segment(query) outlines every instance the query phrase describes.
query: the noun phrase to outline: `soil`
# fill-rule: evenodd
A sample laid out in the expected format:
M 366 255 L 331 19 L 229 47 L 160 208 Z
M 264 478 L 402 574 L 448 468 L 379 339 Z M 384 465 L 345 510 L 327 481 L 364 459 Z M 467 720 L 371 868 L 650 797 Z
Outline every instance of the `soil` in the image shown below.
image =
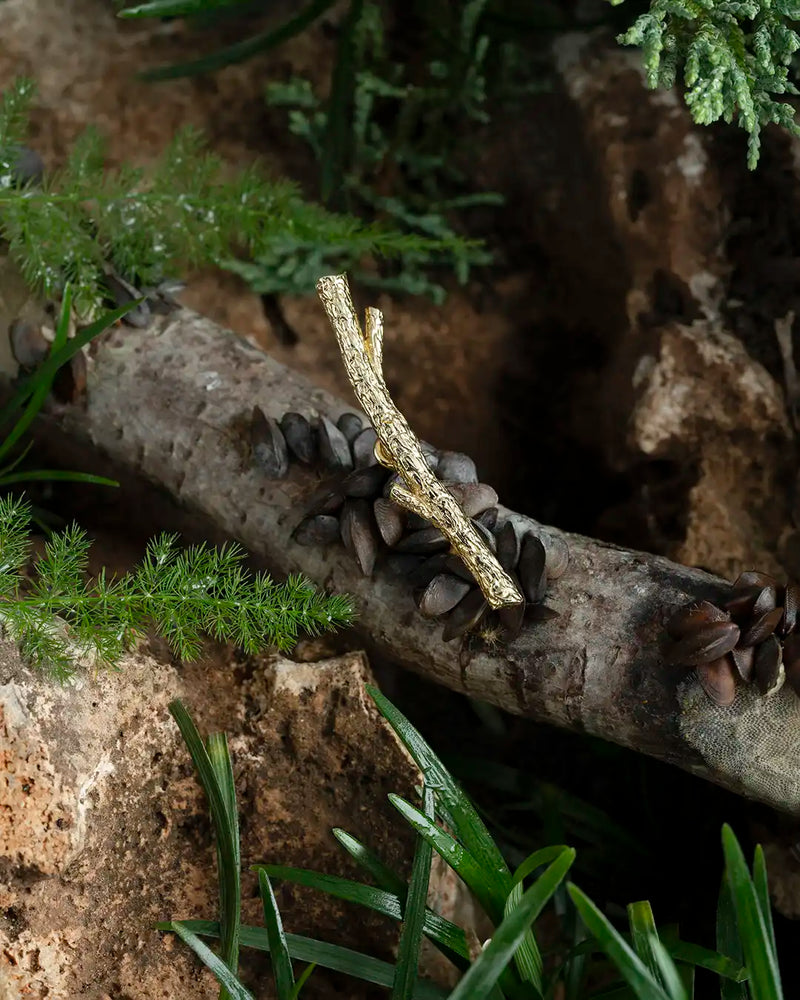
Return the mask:
M 747 460 L 727 462 L 696 446 L 708 429 L 695 427 L 691 441 L 650 455 L 631 441 L 633 361 L 657 352 L 655 330 L 710 314 L 702 295 L 691 292 L 681 267 L 689 252 L 658 264 L 653 248 L 632 238 L 639 216 L 661 212 L 659 243 L 671 252 L 671 213 L 702 216 L 705 229 L 697 238 L 718 289 L 721 321 L 769 376 L 780 401 L 786 374 L 772 326 L 790 310 L 799 311 L 800 237 L 795 160 L 798 147 L 777 132 L 766 131 L 759 174 L 745 171 L 742 137 L 729 128 L 702 132 L 717 211 L 658 200 L 657 180 L 683 149 L 686 127 L 672 142 L 654 143 L 630 124 L 611 140 L 594 133 L 562 78 L 548 92 L 532 97 L 512 115 L 498 112 L 490 129 L 476 139 L 475 183 L 506 195 L 506 208 L 476 220 L 476 228 L 498 255 L 498 264 L 463 288 L 453 285 L 445 305 L 379 296 L 362 302 L 382 308 L 386 326 L 385 369 L 394 398 L 420 436 L 442 447 L 468 452 L 507 505 L 564 528 L 735 573 L 758 559 L 760 568 L 800 569 L 800 548 L 792 521 L 795 448 L 787 413 L 763 418 L 771 430 L 747 434 L 747 416 L 715 440 L 714 449 L 741 448 Z M 177 126 L 192 123 L 205 130 L 214 149 L 228 162 L 239 165 L 257 160 L 313 190 L 313 168 L 275 113 L 267 113 L 261 96 L 264 80 L 301 73 L 323 81 L 330 66 L 337 8 L 314 29 L 273 54 L 206 77 L 156 84 L 138 81 L 135 72 L 190 56 L 212 40 L 191 35 L 183 22 L 119 24 L 106 0 L 6 0 L 0 7 L 0 89 L 23 70 L 40 86 L 31 143 L 52 167 L 60 162 L 80 129 L 95 124 L 109 138 L 109 162 L 149 162 Z M 633 778 L 616 788 L 611 776 L 630 766 L 651 789 L 647 829 L 664 850 L 671 831 L 683 843 L 657 789 L 707 808 L 697 855 L 714 856 L 718 820 L 743 811 L 731 797 L 702 795 L 705 787 L 594 746 L 587 760 L 595 779 L 575 782 L 588 754 L 573 741 L 517 722 L 503 724 L 502 754 L 603 805 L 619 816 L 636 793 Z M 279 305 L 298 342 L 288 346 L 267 317 L 260 299 L 234 276 L 207 272 L 191 276 L 182 300 L 348 400 L 352 398 L 332 335 L 316 300 L 282 297 Z M 121 569 L 139 555 L 150 517 L 129 531 L 127 511 L 105 512 L 86 492 L 57 492 L 59 508 L 80 516 L 102 540 L 96 558 Z M 440 692 L 421 694 L 416 680 L 395 679 L 397 695 L 435 725 L 448 712 L 454 723 L 441 731 L 441 743 L 457 753 L 461 728 L 474 710 Z M 636 112 L 644 92 L 638 74 L 615 64 L 609 78 L 624 93 L 630 119 L 656 114 L 652 107 Z M 651 887 L 671 915 L 695 905 L 669 896 L 680 858 Z M 609 162 L 621 148 L 637 150 L 625 164 L 627 190 L 617 195 Z M 326 858 L 311 851 L 297 863 L 324 869 Z M 636 271 L 645 257 L 652 275 L 645 289 Z M 734 516 L 720 500 L 745 495 Z M 492 721 L 483 716 L 483 737 L 492 732 Z M 618 213 L 625 210 L 631 229 L 621 227 Z M 705 871 L 704 890 L 717 878 Z M 635 325 L 636 345 L 624 339 Z M 342 931 L 358 937 L 358 924 Z

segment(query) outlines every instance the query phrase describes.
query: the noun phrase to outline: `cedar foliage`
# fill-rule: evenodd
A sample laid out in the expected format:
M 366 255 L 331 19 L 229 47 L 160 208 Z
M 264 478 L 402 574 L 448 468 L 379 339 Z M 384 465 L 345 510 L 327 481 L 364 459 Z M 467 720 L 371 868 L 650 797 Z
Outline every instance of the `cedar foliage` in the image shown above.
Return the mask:
M 748 133 L 748 165 L 752 170 L 758 164 L 762 127 L 773 122 L 800 136 L 794 106 L 775 97 L 800 94 L 792 78 L 794 55 L 800 47 L 800 39 L 792 24 L 800 19 L 800 4 L 795 0 L 653 0 L 648 11 L 640 15 L 618 41 L 641 47 L 649 87 L 673 88 L 682 70 L 686 102 L 696 123 L 707 125 L 720 119 L 736 123 Z M 610 0 L 615 6 L 623 0 Z

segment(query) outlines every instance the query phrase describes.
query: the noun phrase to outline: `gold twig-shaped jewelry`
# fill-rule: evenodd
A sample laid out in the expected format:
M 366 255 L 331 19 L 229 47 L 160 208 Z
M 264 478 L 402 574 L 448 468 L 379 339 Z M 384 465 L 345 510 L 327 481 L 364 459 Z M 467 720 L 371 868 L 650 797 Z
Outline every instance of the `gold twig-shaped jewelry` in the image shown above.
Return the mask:
M 361 329 L 345 275 L 323 276 L 317 283 L 317 290 L 337 338 L 347 373 L 359 402 L 372 423 L 378 438 L 374 452 L 380 462 L 398 473 L 402 481 L 393 484 L 389 499 L 429 521 L 442 531 L 474 577 L 490 605 L 495 608 L 522 603 L 523 597 L 513 580 L 503 569 L 472 522 L 462 509 L 455 498 L 431 471 L 418 440 L 393 401 L 384 380 L 382 368 L 383 317 L 379 310 L 370 307 L 366 311 L 365 334 Z

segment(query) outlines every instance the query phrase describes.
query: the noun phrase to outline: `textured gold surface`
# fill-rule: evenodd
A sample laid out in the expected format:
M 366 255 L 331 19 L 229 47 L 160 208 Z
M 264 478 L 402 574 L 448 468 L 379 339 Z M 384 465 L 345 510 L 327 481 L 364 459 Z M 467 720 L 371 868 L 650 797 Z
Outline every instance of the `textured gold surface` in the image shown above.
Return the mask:
M 398 473 L 402 481 L 391 486 L 390 499 L 429 521 L 442 531 L 474 577 L 490 605 L 495 608 L 522 603 L 523 596 L 509 575 L 504 571 L 478 531 L 453 496 L 431 471 L 418 440 L 391 398 L 382 373 L 383 318 L 379 310 L 372 308 L 366 310 L 365 334 L 361 329 L 345 275 L 321 277 L 317 283 L 317 290 L 337 338 L 347 374 L 362 408 L 372 423 L 378 438 L 375 451 L 378 460 Z

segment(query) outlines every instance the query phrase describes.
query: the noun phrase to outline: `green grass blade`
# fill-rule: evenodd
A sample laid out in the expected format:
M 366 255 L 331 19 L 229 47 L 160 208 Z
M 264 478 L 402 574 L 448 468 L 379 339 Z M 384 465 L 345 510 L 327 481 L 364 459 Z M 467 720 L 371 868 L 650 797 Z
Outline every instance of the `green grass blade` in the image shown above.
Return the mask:
M 308 870 L 276 865 L 255 865 L 254 870 L 264 870 L 270 877 L 284 880 L 324 892 L 337 898 L 363 906 L 393 919 L 402 920 L 407 886 L 402 881 L 402 898 L 394 893 L 350 880 Z M 424 923 L 424 932 L 459 968 L 469 961 L 469 950 L 463 929 L 427 908 Z
M 60 315 L 47 361 L 20 386 L 0 415 L 0 425 L 11 419 L 15 411 L 24 407 L 22 414 L 0 444 L 0 460 L 10 452 L 31 424 L 41 409 L 51 389 L 58 368 L 47 367 L 53 358 L 64 356 L 68 359 L 73 353 L 68 337 L 71 316 L 72 298 L 71 286 L 67 285 L 64 290 Z M 99 485 L 119 485 L 115 481 L 90 474 L 57 470 L 39 470 L 20 472 L 13 472 L 31 448 L 30 444 L 20 455 L 0 472 L 0 485 L 6 486 L 23 482 L 50 481 L 84 482 Z
M 307 965 L 296 982 L 292 990 L 291 996 L 291 1000 L 296 1000 L 305 984 L 308 980 L 313 972 L 317 967 L 316 963 L 311 962 Z
M 346 831 L 337 828 L 333 830 L 333 834 L 354 860 L 369 873 L 382 889 L 398 898 L 401 908 L 405 905 L 408 883 L 388 866 L 373 852 Z M 424 932 L 431 942 L 458 968 L 463 970 L 472 962 L 465 934 L 462 928 L 428 908 L 425 921 Z
M 214 72 L 226 66 L 245 61 L 258 53 L 262 53 L 275 48 L 304 30 L 334 4 L 335 0 L 314 0 L 295 16 L 284 22 L 277 28 L 262 32 L 197 59 L 162 67 L 139 74 L 141 79 L 153 81 L 179 78 Z
M 686 1000 L 685 992 L 677 970 L 671 957 L 664 947 L 660 940 L 651 906 L 647 900 L 628 904 L 628 916 L 633 948 L 649 970 L 654 979 L 662 985 L 666 993 L 674 1000 Z
M 716 920 L 716 941 L 718 951 L 729 958 L 737 966 L 744 967 L 744 954 L 738 932 L 735 909 L 727 877 L 723 872 L 718 901 Z M 727 979 L 720 979 L 720 992 L 721 1000 L 748 1000 L 748 989 L 743 981 L 732 982 Z M 745 979 L 747 974 L 745 969 Z
M 18 455 L 6 466 L 2 470 L 2 475 L 4 476 L 12 472 L 25 459 L 32 448 L 34 443 L 33 441 L 29 441 Z
M 225 806 L 225 821 L 230 834 L 231 851 L 224 847 L 222 838 L 216 838 L 220 907 L 220 921 L 222 929 L 222 959 L 235 974 L 238 968 L 239 943 L 238 936 L 241 917 L 241 888 L 240 873 L 241 865 L 237 807 L 231 759 L 226 736 L 220 733 L 210 735 L 207 741 L 208 756 Z M 220 993 L 220 1000 L 227 1000 L 227 995 Z
M 330 90 L 325 106 L 325 123 L 320 160 L 320 192 L 323 203 L 331 209 L 343 210 L 347 207 L 344 193 L 346 172 L 353 154 L 353 146 L 357 142 L 353 126 L 353 115 L 356 83 L 358 35 L 359 23 L 362 19 L 364 0 L 350 0 L 341 27 L 341 32 L 336 49 L 336 56 L 330 78 Z
M 523 895 L 517 907 L 504 918 L 497 928 L 491 940 L 451 994 L 449 1000 L 485 1000 L 490 990 L 494 988 L 529 929 L 566 875 L 575 858 L 575 850 L 565 849 Z
M 277 865 L 259 865 L 251 866 L 255 871 L 263 871 L 272 878 L 279 879 L 321 891 L 340 899 L 360 905 L 397 920 L 402 920 L 402 903 L 396 894 L 337 876 L 333 876 L 309 870 Z
M 312 962 L 324 967 L 376 985 L 391 988 L 394 978 L 394 965 L 341 946 L 326 943 L 298 935 L 287 934 L 286 939 L 291 957 L 297 961 Z M 240 930 L 240 942 L 243 947 L 250 947 L 269 953 L 269 942 L 264 928 L 243 925 Z M 214 921 L 189 920 L 157 924 L 156 929 L 169 930 L 174 922 L 202 936 L 219 937 L 219 924 Z M 414 989 L 413 1000 L 445 1000 L 447 993 L 432 984 L 419 980 Z
M 266 930 L 269 941 L 273 972 L 278 1000 L 291 1000 L 294 993 L 294 977 L 291 960 L 280 914 L 267 873 L 262 869 L 258 871 L 259 887 L 263 906 Z
M 769 940 L 773 954 L 777 957 L 777 951 L 772 914 L 772 906 L 769 893 L 768 880 L 765 858 L 762 846 L 757 844 L 754 855 L 753 872 L 754 885 L 761 910 L 767 929 Z
M 538 868 L 542 867 L 550 862 L 560 855 L 564 850 L 568 849 L 566 845 L 553 845 L 533 852 L 515 869 L 513 876 L 513 884 L 518 885 Z
M 420 950 L 422 939 L 432 858 L 432 847 L 424 837 L 418 836 L 407 896 L 392 993 L 392 1000 L 410 1000 L 417 978 Z M 427 785 L 423 790 L 424 813 L 432 822 L 435 812 L 434 793 Z
M 655 979 L 647 967 L 619 933 L 590 899 L 575 884 L 568 884 L 568 891 L 583 921 L 602 949 L 612 961 L 639 1000 L 670 1000 L 661 985 Z
M 523 890 L 522 881 L 536 870 L 557 857 L 567 848 L 563 845 L 553 845 L 534 852 L 520 864 L 514 873 L 512 889 L 506 901 L 504 914 L 508 915 L 521 899 Z M 543 993 L 543 962 L 540 950 L 532 932 L 528 931 L 514 956 L 514 962 L 522 979 L 533 984 L 539 993 Z
M 783 1000 L 779 970 L 770 935 L 753 881 L 751 877 L 741 848 L 731 828 L 726 824 L 721 832 L 726 865 L 726 874 L 730 890 L 745 961 L 749 974 L 748 984 L 752 1000 Z
M 345 830 L 338 828 L 333 828 L 333 835 L 345 850 L 374 880 L 380 888 L 399 897 L 403 898 L 407 890 L 407 882 L 387 865 L 373 852 Z
M 673 1000 L 689 1000 L 684 984 L 684 980 L 679 970 L 661 941 L 656 937 L 650 945 L 658 972 L 658 977 L 662 983 L 668 996 Z
M 123 9 L 118 12 L 117 16 L 124 19 L 155 17 L 163 18 L 170 17 L 189 17 L 195 14 L 205 13 L 227 7 L 241 6 L 247 0 L 150 0 L 152 1 Z
M 36 371 L 19 385 L 11 398 L 0 410 L 0 426 L 8 423 L 37 389 L 46 382 L 48 390 L 57 371 L 80 350 L 106 329 L 142 302 L 142 299 L 136 299 L 116 309 L 104 314 L 98 320 L 81 330 L 62 347 L 57 350 L 52 350 L 48 357 Z M 66 289 L 63 297 L 67 298 Z
M 575 857 L 575 852 L 563 845 L 554 845 L 534 852 L 519 866 L 514 874 L 514 884 L 506 902 L 504 915 L 508 916 L 520 903 L 523 893 L 522 880 L 545 864 L 561 858 L 565 852 L 571 852 L 571 856 Z M 514 962 L 522 979 L 532 984 L 539 995 L 544 993 L 543 971 L 544 967 L 542 956 L 532 929 L 528 929 L 514 955 Z
M 221 826 L 220 835 L 224 838 L 231 838 L 225 848 L 232 857 L 235 852 L 231 831 L 226 821 L 227 815 L 227 805 L 218 783 L 216 774 L 207 750 L 191 717 L 180 699 L 174 699 L 168 706 L 170 713 L 178 726 L 196 769 L 202 786 L 209 802 L 213 820 Z
M 503 913 L 502 907 L 498 912 L 497 902 L 486 877 L 486 872 L 457 840 L 434 823 L 419 810 L 398 795 L 389 794 L 389 800 L 419 835 L 425 838 L 436 851 L 470 888 L 494 924 L 499 924 Z
M 511 888 L 511 876 L 503 856 L 474 807 L 428 744 L 404 716 L 376 689 L 369 686 L 368 691 L 382 714 L 393 728 L 421 770 L 426 782 L 435 792 L 437 799 L 447 810 L 458 838 L 483 871 L 485 883 L 493 898 L 493 907 L 498 923 L 502 914 L 505 900 Z
M 78 482 L 101 486 L 118 487 L 120 482 L 102 476 L 74 471 L 60 470 L 32 470 L 8 475 L 0 470 L 0 485 L 8 485 L 26 482 Z
M 540 950 L 530 929 L 525 934 L 520 945 L 514 954 L 514 962 L 521 978 L 525 981 L 532 983 L 539 995 L 543 992 L 542 974 L 543 970 L 543 962 Z M 523 894 L 522 883 L 516 883 L 507 898 L 504 913 L 506 917 L 520 904 Z
M 217 979 L 221 987 L 232 1000 L 254 1000 L 252 994 L 242 986 L 224 962 L 216 955 L 188 928 L 182 922 L 174 921 L 159 925 L 159 929 L 173 932 L 190 947 Z
M 59 350 L 65 346 L 69 338 L 69 332 L 73 294 L 71 285 L 67 282 L 62 298 L 62 305 L 52 344 L 52 349 Z
M 607 813 L 558 787 L 536 779 L 519 768 L 461 755 L 448 755 L 447 760 L 452 763 L 458 773 L 498 792 L 503 792 L 511 810 L 534 812 L 544 819 L 555 811 L 560 817 L 572 837 L 580 837 L 590 843 L 607 847 L 612 844 L 616 850 L 636 856 L 647 856 L 648 850 L 625 829 L 613 821 Z
M 586 954 L 572 953 L 586 941 L 588 936 L 586 928 L 575 907 L 569 907 L 565 917 L 567 921 L 573 946 L 563 965 L 564 1000 L 580 1000 L 585 994 L 585 979 L 590 956 Z
M 0 460 L 11 451 L 18 441 L 30 426 L 42 407 L 49 393 L 52 380 L 39 384 L 30 397 L 21 415 L 12 428 L 0 444 Z
M 721 977 L 739 983 L 744 982 L 747 978 L 747 970 L 743 965 L 720 953 L 689 942 L 664 940 L 664 944 L 667 950 L 674 960 L 687 965 L 706 969 Z
M 677 968 L 680 976 L 685 994 L 692 1000 L 694 1000 L 695 994 L 695 985 L 696 967 L 692 965 L 679 964 Z
M 223 955 L 233 958 L 238 952 L 238 936 L 240 916 L 240 906 L 238 826 L 235 815 L 228 814 L 232 791 L 220 784 L 220 776 L 224 781 L 227 769 L 219 759 L 215 765 L 187 710 L 180 700 L 176 699 L 169 704 L 169 710 L 179 728 L 198 774 L 199 779 L 207 798 L 216 835 L 220 890 L 220 920 L 222 928 Z M 210 741 L 216 759 L 223 748 L 216 741 Z
M 30 425 L 42 407 L 50 391 L 55 373 L 45 377 L 40 376 L 41 369 L 31 377 L 35 384 L 22 414 L 0 445 L 0 460 L 11 450 Z M 72 288 L 68 285 L 64 289 L 61 311 L 53 342 L 48 355 L 52 356 L 62 349 L 67 342 L 72 302 Z

